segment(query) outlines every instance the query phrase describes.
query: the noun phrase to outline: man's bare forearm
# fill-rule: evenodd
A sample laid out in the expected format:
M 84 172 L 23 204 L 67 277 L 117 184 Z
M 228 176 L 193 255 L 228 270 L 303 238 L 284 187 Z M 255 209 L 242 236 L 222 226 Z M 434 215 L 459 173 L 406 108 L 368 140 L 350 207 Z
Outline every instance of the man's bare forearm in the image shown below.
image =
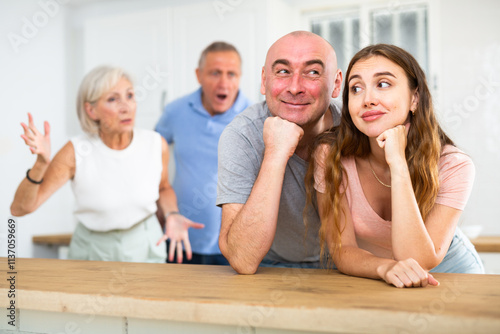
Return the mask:
M 275 158 L 269 155 L 265 155 L 260 171 L 247 202 L 243 206 L 239 206 L 239 212 L 223 208 L 223 225 L 230 225 L 221 239 L 221 250 L 232 266 L 240 274 L 251 274 L 255 273 L 260 263 L 271 247 L 276 231 L 280 199 L 287 160 Z

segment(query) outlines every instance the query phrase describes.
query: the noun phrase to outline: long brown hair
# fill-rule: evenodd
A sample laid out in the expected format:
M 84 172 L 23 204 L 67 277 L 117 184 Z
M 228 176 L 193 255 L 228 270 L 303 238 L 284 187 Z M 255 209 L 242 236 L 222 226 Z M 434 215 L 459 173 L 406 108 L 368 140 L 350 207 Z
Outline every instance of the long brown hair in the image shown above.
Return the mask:
M 400 66 L 404 71 L 408 79 L 410 91 L 417 92 L 419 99 L 414 115 L 408 110 L 411 125 L 407 138 L 407 144 L 405 154 L 415 195 L 422 218 L 425 219 L 434 205 L 438 192 L 439 185 L 438 170 L 438 164 L 443 146 L 447 144 L 454 145 L 450 138 L 446 135 L 439 125 L 434 113 L 431 95 L 427 83 L 424 72 L 412 55 L 397 46 L 384 44 L 377 44 L 366 47 L 358 52 L 352 59 L 346 72 L 343 93 L 343 103 L 341 119 L 339 126 L 319 136 L 315 144 L 316 148 L 322 144 L 328 144 L 328 151 L 325 161 L 325 195 L 328 205 L 322 208 L 324 217 L 333 217 L 334 226 L 329 226 L 330 222 L 327 218 L 321 222 L 320 237 L 322 259 L 325 252 L 325 244 L 329 233 L 335 245 L 329 245 L 331 252 L 341 250 L 340 236 L 342 232 L 340 224 L 342 211 L 341 200 L 345 193 L 342 184 L 347 185 L 346 175 L 340 160 L 348 156 L 361 157 L 366 157 L 370 152 L 369 138 L 358 130 L 353 122 L 348 109 L 349 99 L 348 79 L 353 66 L 360 60 L 365 60 L 374 56 L 382 56 Z M 306 177 L 307 203 L 312 204 L 314 197 L 314 171 L 316 154 L 313 152 Z

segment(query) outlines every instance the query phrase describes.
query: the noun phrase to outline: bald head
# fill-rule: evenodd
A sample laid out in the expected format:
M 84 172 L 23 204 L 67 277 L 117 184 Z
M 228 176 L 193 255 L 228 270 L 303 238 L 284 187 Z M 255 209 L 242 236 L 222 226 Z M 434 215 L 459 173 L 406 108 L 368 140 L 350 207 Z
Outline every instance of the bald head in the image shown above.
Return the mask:
M 278 39 L 269 49 L 266 56 L 265 68 L 272 65 L 275 60 L 287 55 L 286 52 L 299 53 L 308 53 L 312 51 L 315 53 L 322 52 L 327 62 L 324 66 L 331 66 L 332 71 L 337 71 L 337 60 L 335 51 L 328 41 L 318 35 L 308 31 L 294 31 Z M 312 47 L 317 50 L 304 49 L 302 48 L 307 45 Z

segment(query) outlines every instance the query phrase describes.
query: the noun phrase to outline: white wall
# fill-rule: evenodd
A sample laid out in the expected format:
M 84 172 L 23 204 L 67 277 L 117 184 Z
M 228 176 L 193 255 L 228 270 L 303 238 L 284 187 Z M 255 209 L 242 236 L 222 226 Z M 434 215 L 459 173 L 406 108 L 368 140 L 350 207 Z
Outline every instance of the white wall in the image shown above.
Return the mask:
M 136 76 L 136 85 L 144 75 L 146 66 L 159 67 L 169 75 L 159 88 L 138 105 L 138 118 L 142 117 L 144 112 L 151 113 L 151 107 L 157 115 L 139 124 L 142 126 L 153 126 L 159 116 L 160 91 L 166 92 L 168 102 L 191 92 L 198 87 L 195 72 L 200 53 L 207 45 L 216 40 L 223 40 L 235 45 L 242 55 L 243 61 L 240 88 L 245 95 L 254 101 L 261 100 L 260 90 L 260 71 L 268 48 L 277 38 L 290 31 L 299 28 L 299 12 L 284 0 L 229 1 L 225 0 L 165 1 L 147 0 L 140 2 L 140 7 L 137 1 L 105 1 L 81 5 L 73 9 L 71 23 L 73 31 L 80 31 L 75 38 L 85 49 L 77 55 L 78 63 L 83 70 L 76 76 L 80 76 L 96 65 L 114 59 L 117 65 L 124 66 Z M 148 48 L 148 41 L 153 38 L 144 32 L 141 41 L 135 43 L 137 48 L 145 50 L 140 60 L 136 60 L 133 65 L 125 65 L 138 56 L 137 52 L 133 55 L 118 55 L 127 37 L 134 42 L 146 27 L 145 21 L 155 24 L 159 17 L 163 18 L 163 27 L 155 29 L 154 34 L 161 44 L 153 50 Z M 115 33 L 115 39 L 105 38 Z M 127 33 L 128 29 L 134 29 L 134 34 Z M 154 29 L 148 29 L 150 34 Z
M 441 81 L 442 103 L 439 109 L 439 114 L 441 123 L 457 145 L 473 158 L 476 169 L 476 176 L 474 188 L 467 207 L 462 216 L 462 224 L 482 224 L 484 228 L 483 233 L 500 235 L 500 93 L 500 19 L 500 2 L 493 0 L 468 1 L 464 0 L 442 0 L 440 25 L 442 36 L 441 61 L 442 67 Z
M 7 221 L 10 214 L 9 207 L 18 184 L 24 177 L 27 169 L 34 163 L 35 157 L 29 152 L 19 135 L 23 132 L 19 122 L 27 122 L 27 112 L 34 114 L 36 126 L 43 129 L 43 120 L 49 121 L 52 128 L 52 146 L 54 152 L 61 148 L 67 140 L 66 125 L 67 112 L 74 112 L 65 108 L 67 96 L 66 86 L 65 27 L 66 9 L 62 6 L 48 10 L 49 14 L 35 0 L 0 2 L 0 63 L 1 69 L 0 90 L 2 98 L 2 130 L 0 134 L 0 154 L 1 158 L 0 175 L 0 241 L 0 255 L 7 253 L 5 244 Z M 71 191 L 68 184 L 57 193 L 36 212 L 28 216 L 17 219 L 17 257 L 33 257 L 31 235 L 42 234 L 58 233 L 73 230 L 72 205 Z M 22 44 L 10 43 L 9 39 L 22 38 Z
M 197 58 L 203 46 L 216 39 L 227 39 L 241 50 L 245 67 L 242 80 L 242 90 L 254 100 L 260 99 L 259 88 L 260 70 L 268 47 L 279 37 L 289 31 L 305 27 L 301 16 L 308 5 L 327 8 L 331 2 L 323 0 L 300 1 L 294 0 L 219 1 L 205 0 L 182 1 L 174 0 L 115 1 L 111 0 L 74 0 L 62 5 L 43 21 L 44 11 L 40 4 L 55 0 L 0 1 L 0 74 L 0 91 L 3 98 L 3 130 L 0 134 L 0 224 L 0 255 L 5 253 L 5 227 L 9 214 L 9 208 L 15 189 L 34 159 L 19 136 L 22 130 L 19 123 L 27 119 L 26 112 L 31 110 L 39 127 L 45 119 L 51 123 L 53 151 L 57 151 L 71 136 L 80 133 L 74 107 L 75 92 L 85 72 L 85 25 L 89 22 L 112 16 L 168 8 L 172 8 L 174 28 L 169 34 L 176 46 L 169 87 L 168 101 L 195 89 L 197 85 L 194 74 Z M 461 148 L 471 155 L 476 164 L 477 173 L 475 187 L 462 220 L 463 224 L 481 223 L 485 226 L 483 234 L 500 234 L 499 218 L 500 214 L 500 174 L 496 171 L 500 163 L 500 150 L 496 147 L 500 141 L 500 41 L 497 33 L 500 29 L 500 2 L 493 0 L 461 1 L 442 0 L 433 2 L 435 11 L 430 16 L 433 38 L 438 40 L 434 48 L 440 66 L 436 70 L 439 86 L 438 113 L 444 127 Z M 70 232 L 74 227 L 72 212 L 73 199 L 69 186 L 65 186 L 35 213 L 18 219 L 18 256 L 28 257 L 35 256 L 31 242 L 31 235 Z M 32 23 L 34 15 L 39 28 L 16 53 L 8 38 L 10 32 L 23 37 L 24 18 Z M 254 32 L 253 39 L 237 38 L 239 31 L 248 35 L 249 30 Z M 400 4 L 402 1 L 386 1 L 388 7 Z M 226 4 L 225 11 L 217 10 L 216 4 Z M 183 53 L 188 55 L 181 60 Z
M 201 49 L 214 40 L 221 39 L 234 44 L 242 52 L 244 69 L 241 88 L 245 94 L 255 101 L 259 100 L 260 72 L 268 46 L 283 32 L 294 29 L 294 20 L 290 21 L 284 16 L 279 16 L 280 8 L 288 7 L 284 1 L 274 0 L 269 7 L 265 0 L 232 2 L 225 1 L 193 0 L 189 1 L 175 0 L 114 1 L 110 0 L 28 0 L 23 2 L 11 1 L 0 2 L 0 35 L 6 37 L 13 32 L 28 43 L 14 46 L 5 38 L 0 39 L 0 63 L 2 67 L 0 83 L 2 95 L 7 103 L 4 107 L 5 130 L 0 135 L 0 154 L 2 158 L 0 181 L 0 218 L 4 223 L 0 229 L 0 255 L 6 252 L 6 224 L 10 214 L 9 208 L 16 188 L 35 159 L 30 153 L 19 136 L 22 132 L 19 122 L 27 120 L 26 112 L 30 111 L 34 115 L 36 124 L 41 128 L 44 120 L 48 120 L 52 128 L 52 146 L 54 154 L 73 136 L 81 133 L 75 110 L 76 91 L 81 80 L 89 68 L 101 63 L 109 63 L 106 41 L 99 41 L 103 56 L 91 54 L 85 48 L 89 43 L 88 39 L 98 36 L 98 31 L 89 32 L 94 22 L 105 22 L 107 18 L 118 17 L 117 23 L 123 24 L 125 18 L 130 17 L 129 29 L 133 29 L 138 22 L 133 15 L 155 11 L 171 10 L 174 16 L 170 16 L 165 44 L 169 42 L 176 46 L 169 51 L 174 60 L 168 67 L 169 73 L 168 82 L 160 88 L 168 91 L 168 102 L 198 88 L 194 72 Z M 33 248 L 31 240 L 33 235 L 71 232 L 75 225 L 72 210 L 74 201 L 68 183 L 34 213 L 17 219 L 17 255 L 22 257 L 45 256 L 49 254 L 40 254 L 42 247 Z M 152 127 L 160 113 L 160 91 L 150 92 L 147 101 L 138 104 L 138 114 L 144 111 L 147 116 L 138 120 L 141 126 Z M 134 76 L 138 84 L 143 76 L 136 68 L 146 69 L 144 63 L 128 69 L 139 74 Z M 25 19 L 35 24 L 36 32 L 23 27 Z M 152 60 L 154 68 L 164 60 Z M 157 108 L 152 114 L 148 109 L 151 104 Z M 120 42 L 124 42 L 127 36 L 120 36 Z M 273 14 L 272 18 L 267 17 L 267 11 Z M 131 44 L 131 52 L 138 52 Z M 110 40 L 109 46 L 117 41 Z

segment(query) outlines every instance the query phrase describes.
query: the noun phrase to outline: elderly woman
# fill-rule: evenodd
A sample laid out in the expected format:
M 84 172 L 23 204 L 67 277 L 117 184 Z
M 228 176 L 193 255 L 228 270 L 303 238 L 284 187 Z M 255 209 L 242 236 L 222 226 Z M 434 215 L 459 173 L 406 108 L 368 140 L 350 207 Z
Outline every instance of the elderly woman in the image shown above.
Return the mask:
M 28 125 L 21 123 L 24 130 L 22 137 L 32 153 L 38 155 L 35 163 L 17 189 L 10 211 L 15 216 L 20 216 L 33 212 L 70 179 L 76 201 L 75 214 L 78 224 L 72 238 L 68 255 L 70 259 L 138 262 L 165 262 L 165 243 L 160 241 L 169 237 L 178 248 L 184 244 L 188 258 L 191 254 L 187 231 L 189 227 L 202 228 L 202 224 L 195 223 L 178 214 L 176 195 L 169 183 L 167 169 L 169 156 L 167 142 L 158 134 L 149 130 L 134 129 L 136 106 L 132 79 L 119 68 L 99 67 L 89 73 L 82 81 L 77 98 L 77 112 L 84 134 L 69 141 L 51 160 L 50 125 L 45 121 L 43 134 L 38 131 L 30 113 Z M 158 204 L 159 209 L 166 213 L 166 232 L 164 236 L 155 214 Z
M 357 276 L 382 279 L 397 287 L 413 287 L 439 284 L 428 272 L 483 273 L 484 269 L 478 255 L 470 241 L 456 227 L 470 194 L 474 178 L 474 166 L 470 158 L 456 147 L 440 127 L 434 114 L 431 97 L 423 71 L 414 58 L 402 49 L 391 45 L 379 44 L 364 48 L 353 57 L 347 70 L 343 98 L 343 108 L 339 127 L 323 135 L 315 152 L 308 174 L 309 199 L 316 194 L 321 220 L 322 249 L 328 248 L 334 263 L 341 272 Z

